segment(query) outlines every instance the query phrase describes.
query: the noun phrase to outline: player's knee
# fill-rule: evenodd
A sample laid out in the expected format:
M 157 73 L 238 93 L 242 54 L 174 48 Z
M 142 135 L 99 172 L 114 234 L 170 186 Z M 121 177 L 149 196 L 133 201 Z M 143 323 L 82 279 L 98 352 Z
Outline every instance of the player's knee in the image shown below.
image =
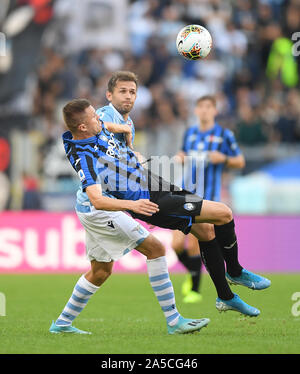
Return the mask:
M 222 213 L 221 218 L 220 216 L 222 223 L 220 224 L 225 224 L 231 222 L 233 218 L 233 214 L 232 211 L 227 205 L 223 204 L 222 205 Z
M 154 237 L 153 236 L 151 243 L 151 244 L 149 247 L 149 253 L 147 256 L 148 259 L 153 259 L 159 257 L 164 256 L 166 252 L 165 253 L 165 248 L 163 244 L 157 239 Z
M 228 206 L 223 203 L 216 203 L 215 210 L 214 220 L 213 223 L 217 225 L 223 225 L 229 223 L 233 218 L 233 214 L 231 210 Z
M 156 237 L 151 234 L 135 249 L 137 250 L 147 257 L 147 259 L 152 259 L 166 255 L 165 254 L 165 250 L 164 246 Z

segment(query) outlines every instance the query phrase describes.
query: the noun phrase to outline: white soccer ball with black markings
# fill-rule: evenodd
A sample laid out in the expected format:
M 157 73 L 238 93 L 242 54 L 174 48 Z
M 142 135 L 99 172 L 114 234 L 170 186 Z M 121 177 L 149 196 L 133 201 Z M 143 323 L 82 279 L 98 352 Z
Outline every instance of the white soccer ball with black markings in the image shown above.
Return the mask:
M 176 43 L 177 49 L 180 55 L 189 60 L 195 60 L 202 59 L 208 56 L 211 50 L 212 46 L 212 39 L 211 35 L 207 29 L 202 26 L 198 25 L 188 25 L 181 29 L 177 36 Z

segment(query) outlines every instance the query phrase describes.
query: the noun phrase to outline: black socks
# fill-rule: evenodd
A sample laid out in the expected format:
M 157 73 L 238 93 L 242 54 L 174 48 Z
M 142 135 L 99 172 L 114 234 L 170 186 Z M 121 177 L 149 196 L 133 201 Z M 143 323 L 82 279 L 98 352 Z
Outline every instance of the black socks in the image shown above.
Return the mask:
M 196 292 L 199 292 L 200 281 L 201 275 L 201 264 L 202 266 L 201 256 L 189 256 L 187 251 L 185 249 L 181 252 L 176 254 L 180 262 L 184 265 L 191 275 L 192 281 L 192 290 Z
M 205 266 L 214 284 L 217 291 L 218 297 L 224 300 L 228 300 L 233 298 L 234 296 L 229 286 L 225 277 L 225 270 L 224 261 L 220 247 L 216 238 L 212 240 L 208 241 L 199 241 L 200 250 L 202 259 Z
M 240 275 L 243 268 L 239 263 L 238 258 L 238 249 L 237 238 L 235 232 L 235 228 L 234 219 L 232 221 L 226 224 L 218 226 L 216 225 L 214 226 L 215 230 L 216 238 L 220 246 L 222 251 L 223 257 L 226 263 L 227 272 L 233 277 L 236 277 Z
M 240 275 L 243 268 L 239 263 L 238 258 L 238 249 L 234 220 L 224 225 L 214 226 L 216 236 L 213 240 L 207 241 L 199 241 L 200 251 L 202 260 L 215 286 L 219 298 L 226 300 L 232 299 L 234 295 L 231 290 L 227 282 L 225 275 L 225 270 L 224 259 L 226 264 L 226 269 L 229 275 L 236 277 Z M 196 256 L 191 258 L 185 250 L 177 255 L 182 264 L 188 269 L 192 276 L 193 284 L 193 290 L 197 292 L 201 273 L 197 274 L 197 270 L 201 271 L 201 260 Z

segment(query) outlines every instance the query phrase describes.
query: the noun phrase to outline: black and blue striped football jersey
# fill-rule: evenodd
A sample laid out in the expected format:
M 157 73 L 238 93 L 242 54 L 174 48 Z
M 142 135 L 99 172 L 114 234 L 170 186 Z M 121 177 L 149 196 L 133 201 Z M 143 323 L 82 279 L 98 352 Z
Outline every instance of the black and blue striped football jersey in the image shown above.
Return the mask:
M 137 159 L 135 154 L 128 148 L 121 144 L 119 140 L 102 125 L 102 131 L 98 134 L 90 138 L 78 140 L 74 140 L 70 131 L 65 132 L 62 137 L 66 154 L 72 166 L 77 173 L 81 182 L 81 187 L 77 194 L 77 203 L 85 204 L 88 200 L 85 190 L 89 185 L 100 184 L 104 195 L 114 198 L 129 200 L 148 199 L 150 197 L 148 188 L 147 173 Z
M 230 157 L 239 155 L 241 152 L 239 148 L 234 135 L 232 131 L 223 127 L 216 123 L 213 127 L 207 131 L 201 131 L 198 125 L 188 128 L 184 135 L 182 150 L 189 156 L 196 159 L 198 156 L 203 155 L 210 151 L 218 151 Z M 219 201 L 221 196 L 221 181 L 224 164 L 213 164 L 209 162 L 199 163 L 193 162 L 191 167 L 184 179 L 183 183 L 183 187 L 201 196 L 208 200 Z M 198 171 L 199 166 L 203 168 L 203 170 Z

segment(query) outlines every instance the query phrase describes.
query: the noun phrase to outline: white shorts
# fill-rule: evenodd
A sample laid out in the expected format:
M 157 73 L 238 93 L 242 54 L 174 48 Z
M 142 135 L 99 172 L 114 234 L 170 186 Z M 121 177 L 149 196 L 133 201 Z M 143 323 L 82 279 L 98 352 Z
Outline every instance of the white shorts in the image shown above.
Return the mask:
M 145 240 L 148 236 L 149 232 L 130 216 L 123 212 L 106 211 L 98 210 L 93 210 L 92 212 L 86 213 L 76 212 L 80 221 L 84 228 L 86 233 L 86 254 L 89 261 L 95 260 L 99 262 L 105 262 L 116 261 L 131 250 L 135 248 Z

